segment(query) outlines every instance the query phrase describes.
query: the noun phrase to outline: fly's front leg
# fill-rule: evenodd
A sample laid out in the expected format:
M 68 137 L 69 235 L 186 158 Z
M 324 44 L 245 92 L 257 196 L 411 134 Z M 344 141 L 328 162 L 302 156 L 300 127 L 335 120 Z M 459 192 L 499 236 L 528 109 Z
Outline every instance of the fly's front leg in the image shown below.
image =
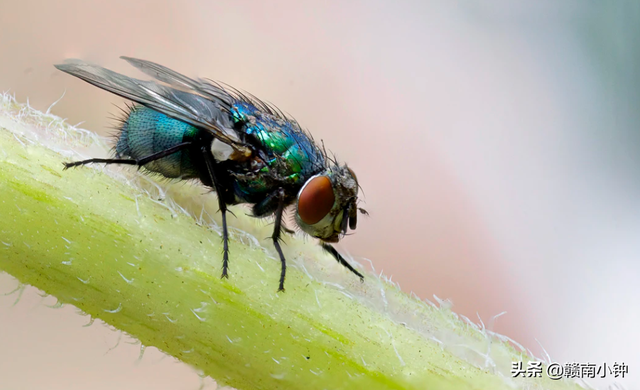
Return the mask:
M 209 175 L 217 193 L 219 205 L 219 209 L 221 213 L 223 229 L 223 268 L 221 278 L 228 278 L 228 264 L 229 258 L 228 235 L 228 231 L 226 217 L 226 213 L 227 209 L 226 204 L 223 198 L 224 190 L 220 184 L 216 179 L 215 168 L 215 162 L 208 149 L 204 147 L 201 150 L 206 163 Z
M 259 216 L 266 215 L 271 212 L 273 212 L 275 217 L 274 230 L 271 238 L 281 261 L 281 272 L 278 291 L 284 291 L 284 284 L 286 273 L 286 261 L 280 245 L 280 237 L 282 230 L 282 218 L 285 205 L 285 194 L 283 189 L 279 189 L 269 195 L 262 201 L 254 206 L 254 215 Z
M 358 276 L 361 280 L 361 282 L 364 282 L 364 276 L 352 267 L 337 251 L 333 246 L 325 242 L 321 242 L 321 246 L 324 250 L 330 254 L 342 265 Z

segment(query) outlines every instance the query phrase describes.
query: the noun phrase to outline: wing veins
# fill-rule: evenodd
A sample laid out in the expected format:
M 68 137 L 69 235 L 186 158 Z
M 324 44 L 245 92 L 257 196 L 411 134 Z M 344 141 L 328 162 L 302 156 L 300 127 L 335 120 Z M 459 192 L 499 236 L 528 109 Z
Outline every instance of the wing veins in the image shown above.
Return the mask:
M 177 119 L 206 130 L 216 138 L 229 145 L 242 155 L 247 156 L 251 155 L 252 151 L 248 145 L 230 137 L 228 132 L 224 131 L 214 114 L 211 105 L 219 106 L 220 111 L 225 109 L 226 102 L 219 98 L 212 100 L 186 91 L 182 91 L 150 81 L 139 80 L 78 60 L 71 60 L 64 64 L 54 65 L 60 70 L 79 78 L 84 81 L 122 97 L 131 100 Z M 209 116 L 203 115 L 198 109 L 206 108 Z M 192 101 L 186 101 L 187 97 Z

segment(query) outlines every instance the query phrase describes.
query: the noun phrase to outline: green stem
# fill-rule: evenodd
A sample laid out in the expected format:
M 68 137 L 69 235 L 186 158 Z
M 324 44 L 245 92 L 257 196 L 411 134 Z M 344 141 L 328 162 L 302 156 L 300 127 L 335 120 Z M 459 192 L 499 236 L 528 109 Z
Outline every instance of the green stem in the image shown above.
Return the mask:
M 23 283 L 31 285 L 140 340 L 144 346 L 154 346 L 213 377 L 216 381 L 242 389 L 503 389 L 539 385 L 549 389 L 578 389 L 574 383 L 536 378 L 510 378 L 511 362 L 532 360 L 511 345 L 462 320 L 448 309 L 437 308 L 400 291 L 396 286 L 369 273 L 364 284 L 316 248 L 295 238 L 286 238 L 288 269 L 285 293 L 276 293 L 280 266 L 267 239 L 270 226 L 244 216 L 245 208 L 232 209 L 238 217 L 231 219 L 232 229 L 230 279 L 221 281 L 221 240 L 214 220 L 206 215 L 216 215 L 216 201 L 201 186 L 152 182 L 132 169 L 82 168 L 62 171 L 62 162 L 70 159 L 53 150 L 89 148 L 92 154 L 107 152 L 87 134 L 76 130 L 55 117 L 18 104 L 5 94 L 0 106 L 0 267 Z M 158 201 L 159 188 L 168 192 Z

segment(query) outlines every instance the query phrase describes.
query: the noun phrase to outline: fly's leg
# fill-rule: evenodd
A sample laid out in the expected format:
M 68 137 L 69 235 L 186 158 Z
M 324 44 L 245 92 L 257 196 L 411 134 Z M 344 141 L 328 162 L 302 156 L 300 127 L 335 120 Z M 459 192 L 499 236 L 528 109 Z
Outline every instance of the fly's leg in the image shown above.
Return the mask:
M 228 265 L 229 259 L 228 252 L 229 254 L 228 241 L 228 231 L 226 217 L 226 213 L 227 209 L 226 204 L 223 198 L 224 190 L 221 185 L 216 179 L 215 168 L 215 163 L 211 154 L 204 146 L 202 149 L 203 156 L 206 163 L 210 178 L 216 190 L 219 204 L 219 209 L 221 213 L 223 229 L 223 268 L 221 278 L 228 278 Z
M 107 159 L 95 158 L 81 161 L 77 161 L 68 163 L 64 163 L 64 170 L 74 167 L 92 163 L 115 164 L 121 164 L 142 166 L 146 164 L 178 152 L 192 145 L 192 142 L 184 142 L 170 148 L 139 159 Z
M 274 230 L 271 238 L 281 261 L 281 272 L 278 291 L 284 291 L 284 284 L 286 273 L 286 261 L 280 245 L 280 236 L 283 228 L 282 221 L 283 212 L 285 207 L 285 195 L 284 190 L 280 188 L 269 195 L 265 199 L 254 206 L 254 215 L 259 216 L 266 215 L 273 211 L 275 217 Z
M 360 278 L 362 283 L 364 281 L 364 276 L 352 267 L 337 251 L 333 246 L 325 242 L 321 242 L 321 247 L 327 252 L 333 256 L 338 262 Z
M 279 242 L 281 233 L 281 229 L 282 217 L 284 209 L 284 191 L 281 189 L 278 190 L 279 199 L 278 206 L 275 213 L 275 218 L 274 231 L 272 237 L 273 242 L 276 249 L 279 255 L 281 262 L 281 272 L 278 291 L 284 291 L 284 284 L 286 273 L 286 261 Z

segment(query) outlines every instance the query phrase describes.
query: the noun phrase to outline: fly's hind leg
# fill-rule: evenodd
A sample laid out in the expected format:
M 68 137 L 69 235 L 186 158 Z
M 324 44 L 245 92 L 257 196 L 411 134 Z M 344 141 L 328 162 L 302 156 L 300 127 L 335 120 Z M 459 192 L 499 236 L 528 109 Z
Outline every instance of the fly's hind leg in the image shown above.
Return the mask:
M 254 206 L 254 216 L 263 216 L 273 212 L 275 217 L 274 230 L 271 238 L 281 261 L 281 272 L 278 291 L 284 292 L 284 284 L 286 273 L 286 261 L 280 245 L 280 237 L 283 229 L 282 218 L 285 205 L 285 195 L 284 190 L 280 188 L 266 197 L 265 199 Z
M 93 163 L 114 164 L 136 165 L 140 167 L 146 164 L 178 152 L 188 147 L 193 143 L 190 142 L 183 142 L 165 150 L 153 154 L 139 159 L 109 159 L 95 158 L 86 160 L 64 163 L 64 170 L 74 167 Z
M 338 262 L 360 278 L 362 283 L 364 281 L 364 276 L 359 272 L 352 267 L 337 251 L 333 246 L 325 242 L 321 242 L 320 246 L 327 252 L 333 256 Z
M 217 193 L 223 228 L 223 266 L 221 278 L 228 278 L 229 256 L 228 240 L 229 240 L 227 223 L 226 218 L 227 206 L 224 199 L 224 190 L 218 180 L 216 180 L 215 166 L 215 162 L 210 152 L 207 148 L 203 147 L 202 150 L 204 160 L 211 180 Z

